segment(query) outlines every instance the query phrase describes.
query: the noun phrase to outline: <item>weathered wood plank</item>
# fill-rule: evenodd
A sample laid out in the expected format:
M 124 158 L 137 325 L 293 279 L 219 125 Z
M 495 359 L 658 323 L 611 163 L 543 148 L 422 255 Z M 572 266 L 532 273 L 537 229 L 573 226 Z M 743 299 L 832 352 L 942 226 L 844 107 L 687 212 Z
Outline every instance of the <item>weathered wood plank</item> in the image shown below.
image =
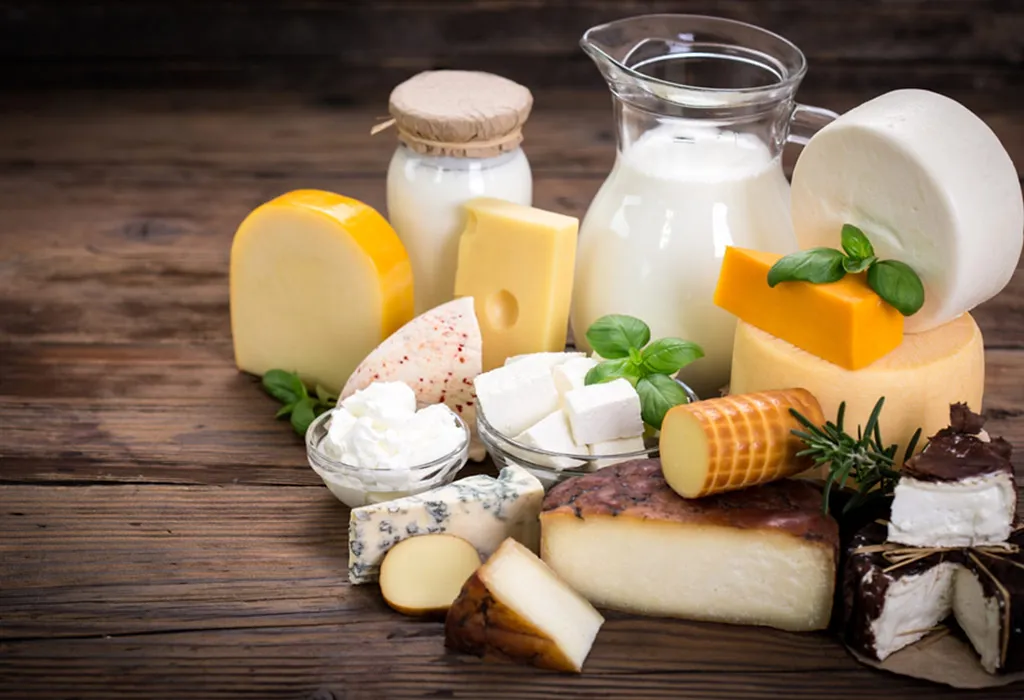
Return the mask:
M 441 624 L 404 618 L 386 608 L 375 585 L 354 587 L 346 583 L 346 511 L 324 489 L 247 487 L 65 487 L 7 486 L 3 491 L 0 590 L 4 622 L 0 630 L 0 674 L 7 680 L 0 693 L 16 691 L 19 698 L 73 694 L 77 697 L 176 697 L 201 691 L 205 697 L 293 697 L 328 685 L 341 696 L 364 697 L 478 697 L 486 685 L 488 697 L 521 698 L 568 694 L 643 697 L 758 697 L 781 691 L 788 697 L 862 697 L 867 690 L 909 697 L 925 692 L 946 698 L 941 689 L 861 669 L 830 636 L 610 614 L 582 677 L 572 678 L 518 667 L 487 664 L 444 652 Z
M 1024 14 L 1018 4 L 993 0 L 914 0 L 849 3 L 838 0 L 790 0 L 786 2 L 667 0 L 570 0 L 554 3 L 537 0 L 414 2 L 327 1 L 238 3 L 225 0 L 180 3 L 108 1 L 72 4 L 38 0 L 28 3 L 6 3 L 5 22 L 0 23 L 0 54 L 12 68 L 1 75 L 0 84 L 19 86 L 119 85 L 124 87 L 190 85 L 260 85 L 326 87 L 354 99 L 383 94 L 395 82 L 420 69 L 452 67 L 492 70 L 538 86 L 599 86 L 599 77 L 577 46 L 580 35 L 590 26 L 622 17 L 649 12 L 691 12 L 721 15 L 761 25 L 786 35 L 806 51 L 813 67 L 808 82 L 824 86 L 860 84 L 894 87 L 909 81 L 922 86 L 976 85 L 980 79 L 1012 99 L 1021 79 L 1015 72 L 1024 53 Z
M 64 188 L 81 185 L 132 185 L 153 190 L 175 184 L 202 187 L 241 183 L 265 189 L 297 175 L 311 181 L 338 180 L 348 177 L 383 178 L 396 141 L 391 131 L 371 137 L 368 130 L 388 113 L 386 97 L 367 107 L 332 106 L 329 99 L 284 92 L 209 93 L 190 92 L 139 94 L 91 91 L 82 93 L 18 94 L 0 95 L 0 184 L 43 180 Z M 606 88 L 592 90 L 537 91 L 535 108 L 526 128 L 525 148 L 535 174 L 565 177 L 585 175 L 604 178 L 614 160 L 614 123 Z M 978 86 L 958 90 L 947 84 L 938 90 L 961 101 L 987 121 L 1024 174 L 1024 106 Z M 842 112 L 885 91 L 870 82 L 854 89 L 802 89 L 799 100 Z

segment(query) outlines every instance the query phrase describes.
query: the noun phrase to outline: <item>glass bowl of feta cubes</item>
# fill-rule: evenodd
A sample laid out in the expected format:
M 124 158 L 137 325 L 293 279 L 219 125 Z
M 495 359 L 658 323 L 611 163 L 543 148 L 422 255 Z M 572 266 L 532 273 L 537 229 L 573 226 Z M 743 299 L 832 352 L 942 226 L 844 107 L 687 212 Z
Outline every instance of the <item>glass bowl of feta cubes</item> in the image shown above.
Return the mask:
M 334 496 L 352 508 L 417 494 L 450 483 L 467 463 L 470 443 L 470 429 L 462 419 L 442 403 L 417 410 L 410 389 L 381 384 L 373 386 L 318 417 L 310 425 L 305 436 L 308 462 Z M 412 408 L 402 405 L 411 401 Z
M 585 385 L 585 374 L 596 363 L 575 353 L 540 353 L 511 359 L 504 366 L 478 376 L 475 382 L 477 394 L 477 433 L 498 468 L 514 465 L 524 468 L 540 480 L 546 489 L 566 479 L 624 461 L 658 456 L 658 435 L 642 423 L 639 397 L 629 381 L 622 378 L 599 384 Z M 699 398 L 688 386 L 676 379 L 691 403 Z

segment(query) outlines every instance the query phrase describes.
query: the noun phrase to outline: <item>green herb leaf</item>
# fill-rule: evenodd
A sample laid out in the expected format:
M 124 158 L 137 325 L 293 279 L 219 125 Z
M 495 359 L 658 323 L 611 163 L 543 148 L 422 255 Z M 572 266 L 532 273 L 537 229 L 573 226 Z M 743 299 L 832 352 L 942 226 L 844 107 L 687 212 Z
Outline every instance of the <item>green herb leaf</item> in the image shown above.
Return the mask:
M 652 374 L 637 381 L 636 388 L 641 400 L 641 413 L 644 423 L 660 430 L 664 418 L 669 409 L 677 405 L 688 403 L 689 399 L 684 389 L 671 378 L 663 374 Z
M 336 403 L 337 396 L 318 383 L 315 388 L 317 398 L 318 398 L 321 403 L 329 405 Z
M 637 318 L 625 315 L 606 315 L 596 320 L 586 332 L 586 338 L 593 349 L 603 358 L 611 360 L 629 357 L 630 348 L 641 349 L 650 341 L 650 329 L 644 322 Z
M 844 224 L 841 231 L 841 244 L 843 249 L 849 257 L 855 260 L 863 260 L 876 256 L 873 247 L 866 235 L 857 227 L 850 224 Z
M 299 435 L 304 436 L 309 426 L 316 417 L 314 406 L 314 400 L 307 396 L 300 400 L 293 409 L 290 416 L 291 425 Z
M 620 378 L 624 378 L 628 380 L 635 386 L 640 374 L 637 366 L 629 357 L 612 360 L 607 360 L 590 369 L 585 377 L 585 385 L 589 385 L 603 383 Z
M 805 281 L 817 284 L 834 282 L 843 278 L 846 273 L 843 266 L 844 255 L 840 251 L 824 247 L 820 247 L 803 251 L 786 256 L 777 261 L 768 272 L 767 280 L 770 287 L 774 287 L 781 282 L 792 281 Z
M 857 259 L 846 257 L 843 260 L 843 268 L 848 273 L 854 274 L 862 272 L 868 268 L 878 260 L 875 256 L 871 256 L 863 259 Z
M 271 396 L 285 404 L 294 403 L 308 395 L 304 385 L 297 375 L 278 369 L 271 369 L 262 376 L 262 384 L 264 388 Z
M 906 264 L 895 260 L 883 260 L 877 262 L 868 269 L 867 280 L 868 285 L 885 301 L 894 307 L 905 316 L 913 315 L 923 306 L 925 299 L 925 294 L 922 282 L 916 272 Z
M 288 403 L 283 406 L 277 411 L 275 415 L 275 419 L 278 419 L 287 415 L 291 413 L 295 407 L 296 403 Z
M 671 375 L 676 373 L 683 367 L 704 356 L 704 352 L 700 346 L 694 343 L 676 338 L 664 338 L 655 341 L 646 346 L 641 353 L 643 369 L 650 373 Z

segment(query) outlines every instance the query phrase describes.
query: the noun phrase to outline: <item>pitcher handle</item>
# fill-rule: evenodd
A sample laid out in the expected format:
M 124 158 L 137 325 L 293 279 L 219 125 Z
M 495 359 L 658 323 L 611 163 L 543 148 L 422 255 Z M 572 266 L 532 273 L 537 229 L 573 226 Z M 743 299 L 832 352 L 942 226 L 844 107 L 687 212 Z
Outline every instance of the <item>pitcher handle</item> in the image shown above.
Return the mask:
M 790 132 L 786 142 L 806 145 L 812 136 L 840 115 L 836 112 L 823 108 L 799 104 L 796 104 L 791 114 L 790 121 Z

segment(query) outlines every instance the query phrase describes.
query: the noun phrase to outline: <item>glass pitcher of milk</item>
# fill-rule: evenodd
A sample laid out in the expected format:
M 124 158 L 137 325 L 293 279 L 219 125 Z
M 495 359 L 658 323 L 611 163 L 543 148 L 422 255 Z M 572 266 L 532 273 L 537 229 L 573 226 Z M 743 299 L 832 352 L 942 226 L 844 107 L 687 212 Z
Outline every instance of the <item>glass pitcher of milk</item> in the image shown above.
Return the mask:
M 617 128 L 617 155 L 614 167 L 591 204 L 580 229 L 571 323 L 577 343 L 586 348 L 585 331 L 594 320 L 608 313 L 630 314 L 648 322 L 654 338 L 673 336 L 700 343 L 706 355 L 679 374 L 701 397 L 715 396 L 728 381 L 736 319 L 712 303 L 725 246 L 733 245 L 786 254 L 798 249 L 790 217 L 789 186 L 782 169 L 781 154 L 787 141 L 805 144 L 812 134 L 838 115 L 827 110 L 795 104 L 794 95 L 807 67 L 803 53 L 786 39 L 755 26 L 718 18 L 683 15 L 650 15 L 621 20 L 589 29 L 580 44 L 601 70 L 612 92 Z

